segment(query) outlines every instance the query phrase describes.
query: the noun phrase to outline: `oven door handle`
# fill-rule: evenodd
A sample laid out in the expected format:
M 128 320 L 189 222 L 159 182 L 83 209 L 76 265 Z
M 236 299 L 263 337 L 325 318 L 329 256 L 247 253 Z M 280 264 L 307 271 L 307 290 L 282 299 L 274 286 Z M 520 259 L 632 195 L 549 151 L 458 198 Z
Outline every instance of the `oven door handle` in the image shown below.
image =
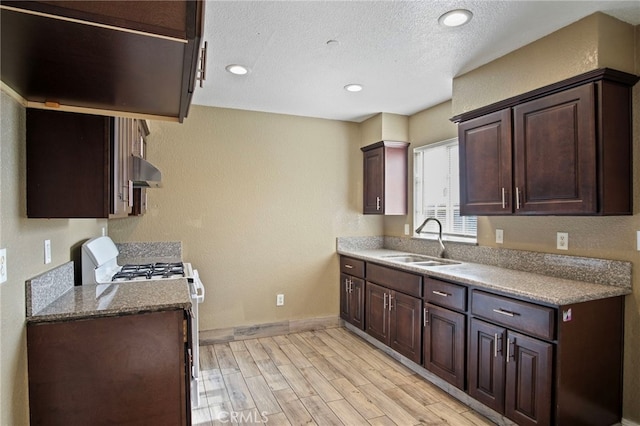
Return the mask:
M 198 271 L 194 269 L 193 274 L 195 290 L 194 299 L 198 302 L 196 303 L 201 303 L 204 301 L 205 295 L 205 289 L 203 284 L 199 277 L 199 275 Z

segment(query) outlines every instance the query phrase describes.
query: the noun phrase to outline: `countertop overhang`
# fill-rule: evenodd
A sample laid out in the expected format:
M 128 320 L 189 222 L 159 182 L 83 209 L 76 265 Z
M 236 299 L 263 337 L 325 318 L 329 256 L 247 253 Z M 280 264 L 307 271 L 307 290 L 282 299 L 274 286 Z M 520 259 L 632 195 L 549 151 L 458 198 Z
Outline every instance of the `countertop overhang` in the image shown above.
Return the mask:
M 186 310 L 191 308 L 188 284 L 186 278 L 169 279 L 142 281 L 120 282 L 106 284 L 74 286 L 37 313 L 26 318 L 28 323 L 64 321 L 110 316 L 116 316 L 176 309 Z
M 611 297 L 624 296 L 632 293 L 632 289 L 627 287 L 598 284 L 549 276 L 476 263 L 466 262 L 450 259 L 460 263 L 426 267 L 392 261 L 388 256 L 401 255 L 410 255 L 414 253 L 388 249 L 337 249 L 338 254 L 422 275 L 495 291 L 541 303 L 557 306 L 562 306 Z

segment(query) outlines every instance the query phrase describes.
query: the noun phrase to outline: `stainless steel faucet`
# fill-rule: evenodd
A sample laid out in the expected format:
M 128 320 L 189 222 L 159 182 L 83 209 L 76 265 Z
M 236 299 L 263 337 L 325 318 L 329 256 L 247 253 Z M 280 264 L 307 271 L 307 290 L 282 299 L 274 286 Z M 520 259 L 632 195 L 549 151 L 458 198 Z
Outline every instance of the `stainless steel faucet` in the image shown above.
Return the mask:
M 420 234 L 421 233 L 423 229 L 429 221 L 435 221 L 438 225 L 439 228 L 438 241 L 440 245 L 439 257 L 444 259 L 445 255 L 445 247 L 443 243 L 442 236 L 442 225 L 440 221 L 436 218 L 434 217 L 429 217 L 414 231 L 418 234 Z

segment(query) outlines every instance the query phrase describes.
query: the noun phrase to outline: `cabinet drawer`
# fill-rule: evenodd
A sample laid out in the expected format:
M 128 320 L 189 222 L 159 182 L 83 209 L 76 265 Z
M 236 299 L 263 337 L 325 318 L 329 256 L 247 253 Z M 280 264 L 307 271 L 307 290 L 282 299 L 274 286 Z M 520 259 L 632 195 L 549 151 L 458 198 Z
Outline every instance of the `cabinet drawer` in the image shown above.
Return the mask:
M 505 297 L 474 290 L 472 294 L 471 306 L 472 314 L 523 332 L 546 339 L 553 339 L 555 335 L 555 310 L 551 308 L 546 307 Z
M 340 261 L 340 271 L 345 274 L 358 277 L 364 278 L 365 268 L 365 262 L 362 260 L 355 259 L 347 257 L 341 256 Z
M 409 273 L 374 264 L 367 263 L 366 268 L 366 272 L 367 280 L 384 286 L 390 289 L 420 298 L 422 295 L 422 276 Z
M 456 310 L 462 311 L 466 311 L 466 305 L 467 287 L 447 282 L 425 277 L 424 282 L 424 296 L 425 300 L 431 303 Z

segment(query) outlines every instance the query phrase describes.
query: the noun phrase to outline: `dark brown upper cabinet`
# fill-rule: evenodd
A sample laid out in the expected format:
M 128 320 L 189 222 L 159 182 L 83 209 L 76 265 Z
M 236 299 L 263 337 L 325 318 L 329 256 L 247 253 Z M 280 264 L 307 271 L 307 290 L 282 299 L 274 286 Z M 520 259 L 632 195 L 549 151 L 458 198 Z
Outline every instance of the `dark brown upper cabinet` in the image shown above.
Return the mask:
M 637 76 L 608 69 L 600 69 L 453 118 L 459 125 L 461 215 L 632 215 L 632 177 L 631 88 L 638 80 Z
M 62 110 L 83 112 L 102 115 L 127 115 L 142 118 L 163 119 L 181 122 L 188 112 L 196 80 L 204 13 L 204 0 L 181 0 L 177 1 L 3 1 L 1 7 L 1 78 L 4 85 L 29 102 L 30 107 L 39 108 L 56 107 Z
M 363 214 L 402 215 L 407 215 L 407 176 L 408 150 L 409 142 L 381 141 L 374 144 L 361 148 L 364 157 L 363 162 L 364 177 L 363 184 Z
M 131 171 L 132 155 L 139 155 L 134 148 L 140 134 L 139 119 L 102 116 L 28 108 L 26 118 L 26 182 L 27 197 L 26 209 L 28 218 L 121 218 L 145 213 L 136 203 L 145 201 L 140 197 L 136 200 Z

